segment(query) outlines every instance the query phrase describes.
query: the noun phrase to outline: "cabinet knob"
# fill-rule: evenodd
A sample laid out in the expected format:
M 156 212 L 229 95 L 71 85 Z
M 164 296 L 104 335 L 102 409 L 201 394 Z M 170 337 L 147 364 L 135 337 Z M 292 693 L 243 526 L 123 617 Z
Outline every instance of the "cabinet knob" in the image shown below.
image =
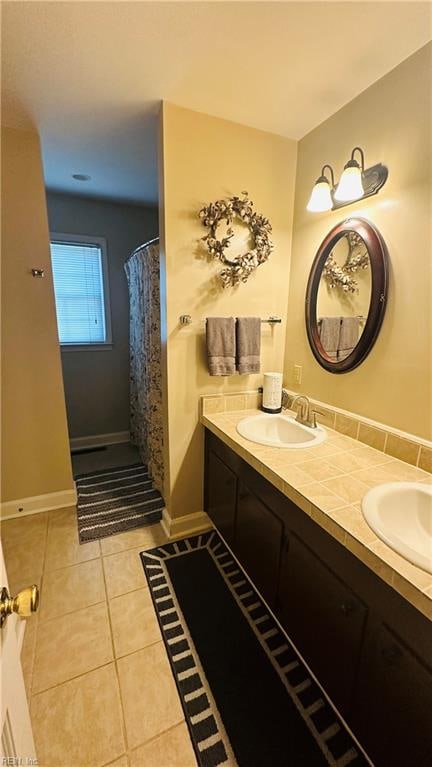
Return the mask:
M 354 610 L 355 609 L 355 605 L 351 602 L 345 602 L 340 605 L 340 609 L 342 613 L 345 617 L 348 617 Z
M 387 664 L 393 666 L 397 665 L 402 658 L 403 654 L 401 648 L 394 644 L 383 648 L 381 653 L 382 657 Z

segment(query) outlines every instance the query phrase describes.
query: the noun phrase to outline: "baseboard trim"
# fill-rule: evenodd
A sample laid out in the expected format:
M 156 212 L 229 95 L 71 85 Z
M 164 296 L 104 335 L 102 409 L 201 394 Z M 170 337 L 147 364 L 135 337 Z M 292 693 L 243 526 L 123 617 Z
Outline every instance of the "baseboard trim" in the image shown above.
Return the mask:
M 172 539 L 189 536 L 207 530 L 213 526 L 211 521 L 207 514 L 203 511 L 197 512 L 172 519 L 169 514 L 166 508 L 163 509 L 161 524 L 166 536 Z
M 10 501 L 0 503 L 0 514 L 2 520 L 10 519 L 58 509 L 68 507 L 75 506 L 77 501 L 77 496 L 75 488 L 57 492 Z
M 126 443 L 130 441 L 130 431 L 124 431 L 122 432 L 110 433 L 72 438 L 70 440 L 70 449 L 90 448 L 115 444 Z

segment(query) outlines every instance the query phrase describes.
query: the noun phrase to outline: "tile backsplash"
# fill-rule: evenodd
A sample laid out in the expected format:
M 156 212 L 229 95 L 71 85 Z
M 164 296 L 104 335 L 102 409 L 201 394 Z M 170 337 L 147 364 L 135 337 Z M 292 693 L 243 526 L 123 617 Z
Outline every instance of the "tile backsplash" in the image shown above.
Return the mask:
M 353 414 L 348 414 L 340 412 L 311 398 L 311 403 L 320 413 L 317 418 L 318 422 L 356 440 L 412 465 L 432 473 L 432 443 L 425 444 L 425 440 L 420 440 L 413 435 L 401 436 L 394 430 L 382 424 L 372 423 Z M 203 395 L 200 399 L 200 412 L 205 415 L 213 413 L 219 413 L 260 408 L 261 402 L 261 395 L 256 391 L 243 391 L 229 394 Z

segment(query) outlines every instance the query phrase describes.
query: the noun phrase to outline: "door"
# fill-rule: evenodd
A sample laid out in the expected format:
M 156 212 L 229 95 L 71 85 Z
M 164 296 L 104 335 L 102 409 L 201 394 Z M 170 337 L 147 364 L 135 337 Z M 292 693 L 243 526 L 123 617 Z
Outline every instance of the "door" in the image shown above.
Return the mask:
M 418 656 L 416 651 L 407 645 L 390 626 L 378 621 L 367 633 L 360 669 L 358 688 L 354 709 L 353 726 L 376 764 L 385 767 L 425 767 L 432 764 L 432 729 L 431 725 L 432 699 L 432 669 Z
M 283 556 L 279 589 L 280 620 L 285 629 L 341 712 L 346 715 L 350 710 L 367 613 L 367 608 L 345 583 L 330 570 L 294 533 L 290 533 L 288 550 Z
M 214 524 L 229 545 L 233 544 L 237 493 L 237 477 L 233 472 L 210 448 L 208 452 L 207 465 L 207 473 L 206 482 L 207 506 L 206 510 Z
M 31 765 L 37 763 L 31 723 L 20 659 L 20 653 L 25 627 L 25 621 L 14 613 L 7 616 L 1 628 L 0 670 L 1 686 L 1 744 L 0 755 L 4 764 L 13 763 L 6 760 L 14 758 L 23 761 L 16 761 L 17 764 Z M 8 584 L 3 552 L 0 544 L 0 562 L 1 588 L 7 588 Z M 33 601 L 32 611 L 38 606 Z
M 283 524 L 272 512 L 244 483 L 240 481 L 238 495 L 236 532 L 234 546 L 234 552 L 250 577 L 270 607 L 274 607 L 275 603 L 279 573 L 279 568 L 283 531 Z

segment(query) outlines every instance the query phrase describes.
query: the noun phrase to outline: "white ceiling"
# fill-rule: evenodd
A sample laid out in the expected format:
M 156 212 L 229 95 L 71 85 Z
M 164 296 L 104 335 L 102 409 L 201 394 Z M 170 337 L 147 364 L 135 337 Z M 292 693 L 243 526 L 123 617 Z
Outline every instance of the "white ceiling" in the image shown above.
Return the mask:
M 35 124 L 41 136 L 47 185 L 53 189 L 153 203 L 157 198 L 156 117 L 161 98 L 176 104 L 296 139 L 300 138 L 422 46 L 431 38 L 431 4 L 427 2 L 84 2 L 15 2 L 2 2 L 3 122 L 14 127 Z M 70 178 L 73 173 L 90 174 L 92 180 L 83 184 Z

